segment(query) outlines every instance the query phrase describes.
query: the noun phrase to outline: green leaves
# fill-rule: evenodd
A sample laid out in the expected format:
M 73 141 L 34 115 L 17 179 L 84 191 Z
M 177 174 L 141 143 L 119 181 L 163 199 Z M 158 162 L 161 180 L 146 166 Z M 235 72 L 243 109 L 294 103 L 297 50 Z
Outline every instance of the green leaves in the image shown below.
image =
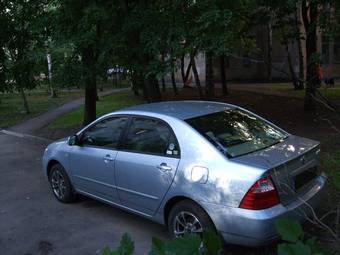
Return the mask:
M 222 242 L 218 235 L 216 235 L 216 233 L 209 231 L 203 233 L 203 243 L 206 248 L 206 249 L 208 252 L 208 254 L 218 254 L 219 252 L 222 248 Z
M 303 231 L 301 225 L 296 221 L 284 219 L 280 219 L 275 222 L 276 228 L 282 239 L 282 240 L 290 242 L 296 242 L 302 238 L 303 238 Z
M 312 254 L 311 249 L 308 245 L 304 244 L 300 241 L 295 242 L 297 243 L 291 244 L 280 244 L 278 248 L 278 254 L 281 255 L 310 255 Z
M 222 243 L 219 237 L 216 233 L 212 232 L 205 232 L 203 235 L 203 239 L 198 235 L 186 234 L 182 237 L 172 240 L 165 242 L 157 238 L 152 238 L 152 245 L 150 250 L 149 255 L 218 255 L 220 252 L 222 247 Z M 121 241 L 119 248 L 115 251 L 110 250 L 107 246 L 103 251 L 102 255 L 132 255 L 134 251 L 134 246 L 133 242 L 130 237 L 126 234 L 124 234 Z
M 278 255 L 321 255 L 325 252 L 318 246 L 315 238 L 312 238 L 305 240 L 305 235 L 302 228 L 300 224 L 296 221 L 285 219 L 278 219 L 275 224 L 277 230 L 280 235 L 282 240 L 287 242 L 286 243 L 282 243 L 278 245 Z
M 149 255 L 163 255 L 167 254 L 165 252 L 165 245 L 163 241 L 157 238 L 153 238 L 152 240 L 152 244 L 151 251 L 150 250 Z
M 109 250 L 111 249 L 107 247 L 103 250 L 103 255 L 132 255 L 134 251 L 134 243 L 130 237 L 126 232 L 122 237 L 121 242 L 120 240 L 120 245 L 116 251 Z
M 183 237 L 175 239 L 167 244 L 166 247 L 166 254 L 173 255 L 200 255 L 201 238 L 197 235 L 195 235 L 185 234 Z

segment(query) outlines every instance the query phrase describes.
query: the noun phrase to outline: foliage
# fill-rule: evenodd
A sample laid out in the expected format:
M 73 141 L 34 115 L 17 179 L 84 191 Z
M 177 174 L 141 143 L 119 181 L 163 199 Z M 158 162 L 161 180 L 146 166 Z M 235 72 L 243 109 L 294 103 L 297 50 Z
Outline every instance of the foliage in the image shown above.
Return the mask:
M 186 234 L 182 237 L 172 240 L 166 242 L 156 238 L 153 238 L 152 245 L 149 255 L 214 255 L 218 255 L 222 248 L 222 244 L 220 239 L 216 233 L 210 232 L 204 232 L 202 240 L 199 235 Z M 105 255 L 132 255 L 134 251 L 134 244 L 128 234 L 124 234 L 121 240 L 120 245 L 117 250 L 112 250 L 106 246 L 102 254 Z
M 215 232 L 204 232 L 202 237 L 198 235 L 186 234 L 179 238 L 168 241 L 163 241 L 157 238 L 153 238 L 151 249 L 148 255 L 217 255 L 222 253 L 222 243 L 220 238 Z M 275 222 L 277 231 L 283 242 L 278 245 L 278 255 L 320 255 L 327 254 L 318 244 L 316 238 L 307 238 L 301 226 L 297 221 L 286 219 L 280 219 Z M 134 252 L 134 244 L 129 235 L 124 234 L 121 240 L 120 245 L 115 251 L 107 247 L 103 251 L 102 255 L 132 255 Z
M 301 226 L 297 221 L 285 219 L 280 219 L 276 221 L 276 228 L 281 237 L 282 241 L 286 242 L 278 245 L 278 255 L 310 255 L 315 254 L 321 255 L 325 253 L 319 246 L 315 238 L 307 238 Z
M 132 96 L 130 90 L 129 92 L 125 92 L 113 94 L 100 99 L 97 103 L 97 115 L 100 116 L 113 111 L 126 107 L 139 104 L 144 103 L 144 101 L 138 97 Z M 80 108 L 64 115 L 53 122 L 48 126 L 51 129 L 68 128 L 77 127 L 81 125 L 83 113 L 84 109 Z
M 24 1 L 22 0 L 17 0 L 13 1 L 2 1 L 4 13 L 2 14 L 2 18 L 7 26 L 1 37 L 2 37 L 2 49 L 5 53 L 5 60 L 3 63 L 6 74 L 7 81 L 11 80 L 11 83 L 7 82 L 7 89 L 12 89 L 14 88 L 9 86 L 12 85 L 16 88 L 34 88 L 36 85 L 36 81 L 33 77 L 39 74 L 34 68 L 37 61 L 37 56 L 36 51 L 41 43 L 41 39 L 40 35 L 43 28 L 41 18 L 44 14 L 44 7 L 45 3 L 43 1 L 33 0 Z
M 111 251 L 107 246 L 104 250 L 102 254 L 105 255 L 129 255 L 133 254 L 134 250 L 134 244 L 130 237 L 126 232 L 122 237 L 120 244 L 120 245 L 116 251 Z
M 339 149 L 329 153 L 327 153 L 322 160 L 322 164 L 325 170 L 326 169 L 327 169 L 327 173 L 329 177 L 329 181 L 331 190 L 339 193 L 340 191 L 340 151 Z

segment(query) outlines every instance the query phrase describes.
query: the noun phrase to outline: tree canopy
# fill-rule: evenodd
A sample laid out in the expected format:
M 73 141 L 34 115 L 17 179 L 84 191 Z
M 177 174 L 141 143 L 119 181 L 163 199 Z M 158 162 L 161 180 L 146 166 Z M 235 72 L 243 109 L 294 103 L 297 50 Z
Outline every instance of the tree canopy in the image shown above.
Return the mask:
M 318 58 L 318 51 L 316 47 L 316 32 L 319 28 L 327 37 L 333 37 L 339 33 L 340 0 L 289 0 L 285 1 L 263 0 L 210 1 L 206 0 L 160 0 L 156 1 L 140 0 L 124 0 L 116 1 L 98 0 L 94 1 L 86 0 L 14 0 L 0 2 L 0 91 L 21 91 L 27 112 L 29 111 L 25 96 L 24 90 L 33 88 L 40 73 L 47 73 L 46 59 L 51 57 L 53 74 L 49 86 L 69 86 L 66 84 L 81 84 L 85 89 L 85 103 L 84 124 L 91 122 L 96 116 L 97 79 L 106 76 L 106 71 L 112 66 L 120 66 L 128 70 L 136 94 L 142 91 L 144 98 L 151 102 L 162 100 L 159 83 L 166 74 L 172 74 L 172 80 L 176 70 L 180 69 L 184 83 L 187 78 L 187 72 L 192 68 L 200 97 L 214 97 L 213 60 L 220 59 L 223 93 L 227 94 L 225 72 L 225 58 L 233 55 L 240 51 L 256 51 L 257 46 L 252 34 L 256 27 L 269 25 L 276 31 L 273 35 L 289 50 L 289 43 L 296 41 L 306 44 L 307 53 L 307 77 L 299 76 L 291 69 L 291 77 L 297 87 L 302 88 L 301 84 L 306 83 L 306 109 L 312 108 L 312 98 L 315 94 L 315 64 Z M 201 52 L 206 54 L 206 88 L 204 94 L 196 71 L 195 56 Z M 297 12 L 301 12 L 305 34 L 298 29 L 302 22 L 297 22 Z M 184 70 L 184 56 L 190 59 L 188 69 Z M 174 92 L 177 93 L 176 85 L 173 80 Z

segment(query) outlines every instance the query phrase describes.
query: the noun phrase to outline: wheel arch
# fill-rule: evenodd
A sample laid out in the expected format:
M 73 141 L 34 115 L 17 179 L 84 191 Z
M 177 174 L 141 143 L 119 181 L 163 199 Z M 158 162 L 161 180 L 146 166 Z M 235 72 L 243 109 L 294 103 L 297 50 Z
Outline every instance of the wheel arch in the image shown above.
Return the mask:
M 186 200 L 194 203 L 204 210 L 204 211 L 210 218 L 214 225 L 216 225 L 215 224 L 205 208 L 200 204 L 198 202 L 187 196 L 178 195 L 171 198 L 167 201 L 164 207 L 163 212 L 164 222 L 167 227 L 168 225 L 168 218 L 172 208 L 178 203 Z
M 59 161 L 55 159 L 51 159 L 51 161 L 50 159 L 47 165 L 46 172 L 46 173 L 48 180 L 49 178 L 50 172 L 53 166 L 57 164 L 63 165 L 59 162 Z

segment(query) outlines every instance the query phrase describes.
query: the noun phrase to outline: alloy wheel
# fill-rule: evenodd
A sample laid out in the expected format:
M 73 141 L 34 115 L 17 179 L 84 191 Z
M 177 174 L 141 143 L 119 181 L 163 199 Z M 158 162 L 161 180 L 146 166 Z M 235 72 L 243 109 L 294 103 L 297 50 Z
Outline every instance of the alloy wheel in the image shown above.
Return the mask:
M 195 215 L 191 213 L 186 211 L 181 211 L 183 212 L 178 213 L 175 218 L 173 224 L 173 231 L 176 238 L 179 237 L 183 236 L 185 233 L 202 235 L 201 234 L 203 233 L 203 229 L 202 225 L 199 220 Z
M 54 170 L 51 176 L 51 183 L 52 189 L 57 198 L 62 199 L 64 198 L 66 190 L 66 186 L 64 177 L 60 171 L 58 170 Z

